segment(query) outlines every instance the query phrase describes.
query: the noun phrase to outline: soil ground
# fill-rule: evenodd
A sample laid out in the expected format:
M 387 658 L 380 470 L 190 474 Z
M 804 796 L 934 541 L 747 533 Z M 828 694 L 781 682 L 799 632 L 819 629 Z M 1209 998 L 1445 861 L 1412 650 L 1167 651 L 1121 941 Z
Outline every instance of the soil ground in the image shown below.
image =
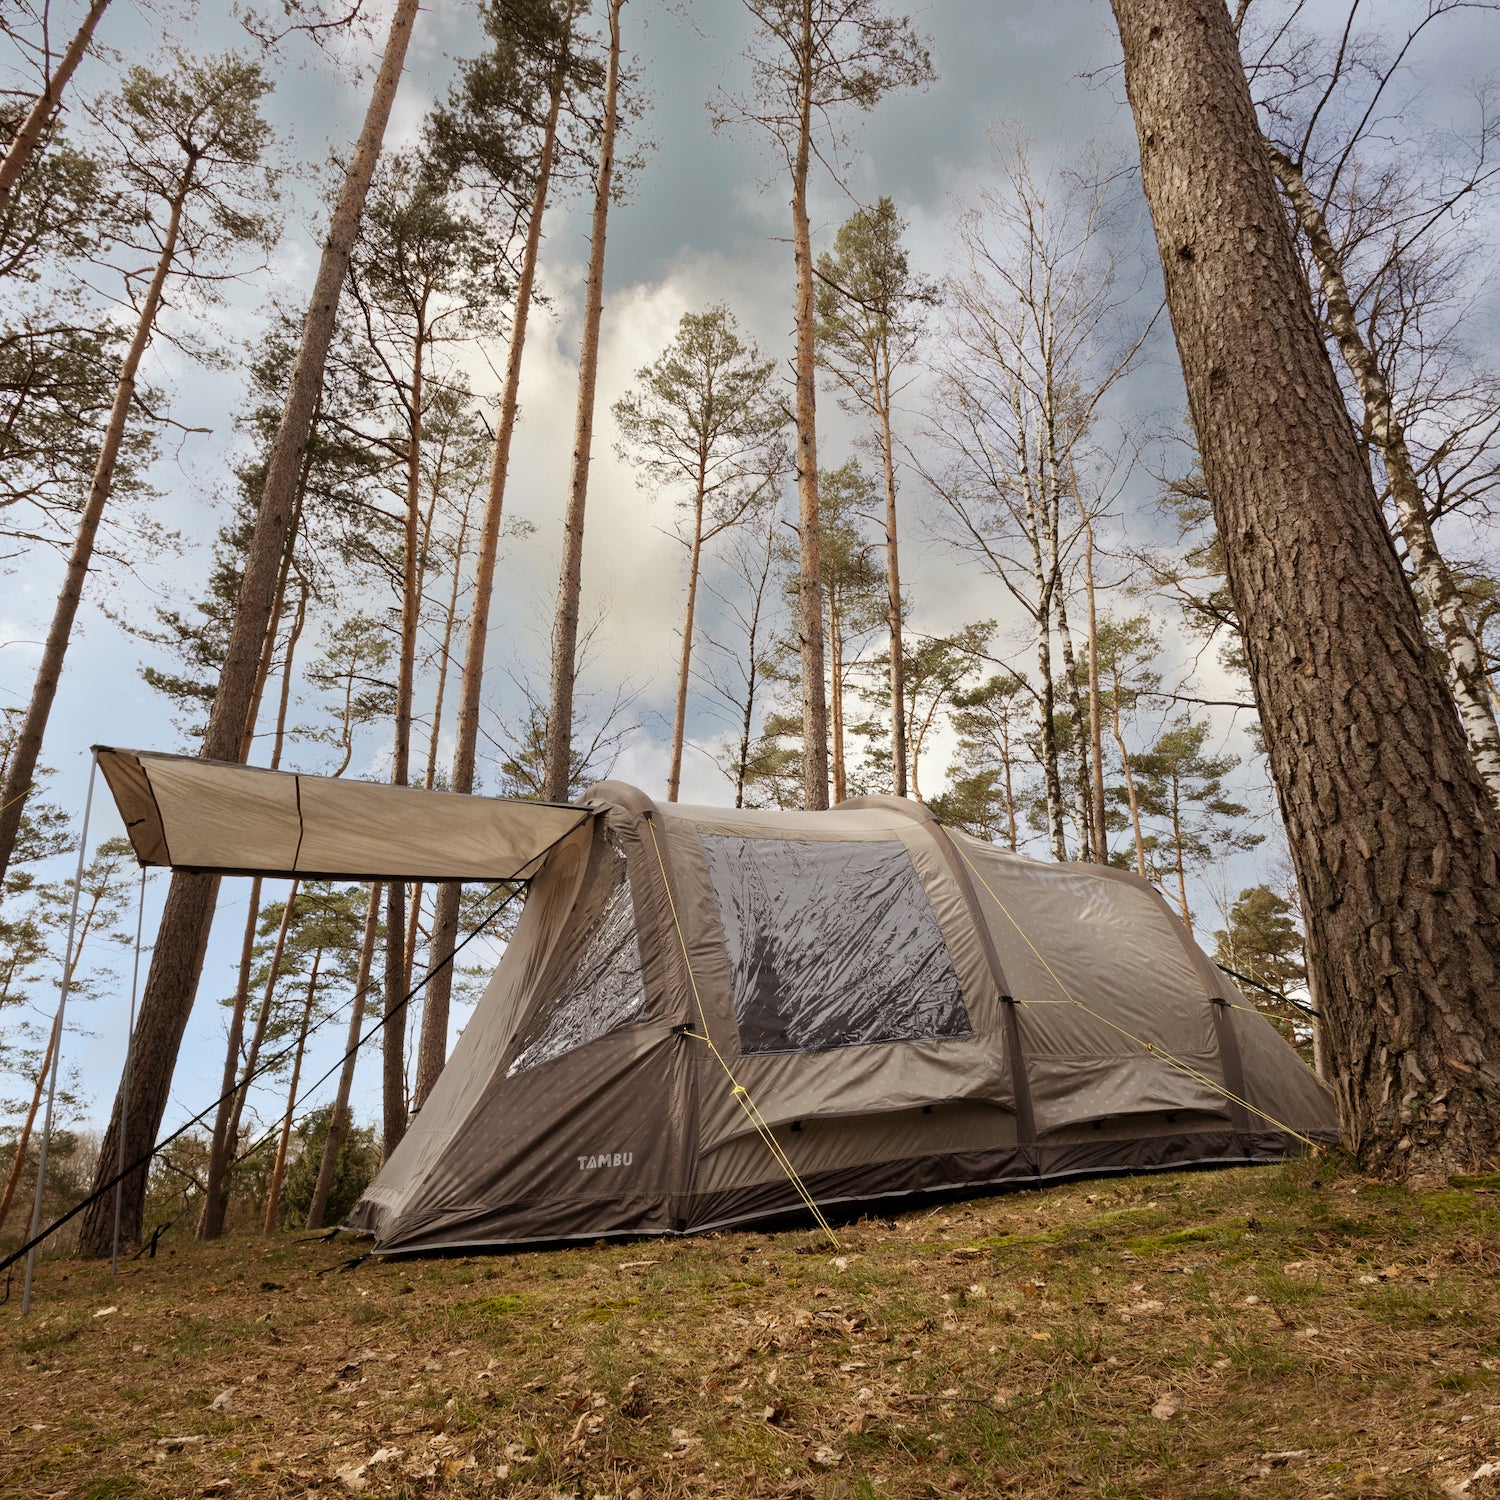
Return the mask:
M 837 1248 L 807 1229 L 458 1259 L 345 1263 L 359 1245 L 281 1237 L 173 1244 L 120 1270 L 62 1259 L 40 1267 L 30 1319 L 19 1318 L 19 1283 L 0 1316 L 0 1494 L 115 1500 L 135 1497 L 352 1495 L 577 1497 L 842 1496 L 1357 1497 L 1500 1496 L 1500 1179 L 1420 1193 L 1351 1176 L 1326 1158 L 1282 1167 L 1104 1180 L 914 1210 L 839 1227 Z

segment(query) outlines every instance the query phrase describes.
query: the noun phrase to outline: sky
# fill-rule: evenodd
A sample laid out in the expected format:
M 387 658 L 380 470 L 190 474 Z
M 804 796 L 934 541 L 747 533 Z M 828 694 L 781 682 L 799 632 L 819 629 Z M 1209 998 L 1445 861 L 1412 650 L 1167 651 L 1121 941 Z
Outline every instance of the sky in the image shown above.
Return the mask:
M 610 217 L 603 336 L 584 563 L 585 615 L 604 615 L 588 679 L 598 689 L 633 684 L 641 725 L 622 748 L 612 774 L 664 795 L 679 623 L 686 578 L 669 496 L 645 494 L 615 452 L 610 405 L 668 342 L 682 314 L 724 300 L 769 357 L 791 359 L 793 274 L 787 185 L 763 144 L 747 130 L 712 131 L 704 104 L 715 88 L 742 89 L 748 18 L 739 0 L 629 0 L 622 23 L 651 107 L 630 129 L 651 147 Z M 348 146 L 360 126 L 372 47 L 359 43 L 334 61 L 294 38 L 267 63 L 277 86 L 266 106 L 286 165 L 285 234 L 267 266 L 233 289 L 217 320 L 230 360 L 220 369 L 196 368 L 162 339 L 148 355 L 149 376 L 170 392 L 174 419 L 212 432 L 168 438 L 155 473 L 160 520 L 185 534 L 186 552 L 143 562 L 131 575 L 92 580 L 45 745 L 55 802 L 82 806 L 90 743 L 179 748 L 165 705 L 138 675 L 145 647 L 104 615 L 190 602 L 230 494 L 241 351 L 259 340 L 269 299 L 300 306 L 312 281 L 322 224 L 315 194 L 299 171 Z M 813 188 L 814 249 L 824 249 L 856 204 L 889 194 L 906 220 L 913 265 L 933 278 L 945 272 L 955 207 L 995 177 L 989 129 L 1012 123 L 1032 141 L 1037 158 L 1063 164 L 1085 147 L 1132 165 L 1135 144 L 1109 8 L 1102 0 L 1058 0 L 1046 6 L 934 0 L 913 13 L 931 41 L 938 79 L 930 89 L 886 100 L 870 118 L 854 121 L 842 183 L 821 174 Z M 541 264 L 546 305 L 532 324 L 507 510 L 536 528 L 502 559 L 493 619 L 490 678 L 527 659 L 545 673 L 574 410 L 589 206 L 578 193 L 551 214 Z M 912 628 L 934 634 L 983 618 L 1000 618 L 1002 647 L 1025 663 L 1026 637 L 998 585 L 941 544 L 942 522 L 914 474 L 903 476 L 904 574 L 916 604 Z M 199 52 L 251 44 L 223 4 L 146 8 L 136 0 L 114 0 L 99 33 L 110 55 L 86 61 L 76 80 L 80 97 L 106 90 L 125 67 L 154 57 L 164 34 Z M 168 1113 L 169 1126 L 210 1101 L 222 1058 L 223 1013 L 213 1002 L 230 991 L 246 892 L 228 880 Z M 434 0 L 420 13 L 388 141 L 393 148 L 416 141 L 427 106 L 443 95 L 474 30 L 468 6 Z M 0 585 L 0 694 L 24 701 L 57 578 L 46 560 L 29 562 Z M 70 1054 L 90 1123 L 106 1116 L 123 1054 L 126 994 L 88 1006 Z M 1162 317 L 1109 415 L 1137 433 L 1171 426 L 1183 404 L 1167 322 Z M 1114 232 L 1138 288 L 1129 313 L 1143 327 L 1161 300 L 1145 206 L 1127 177 Z M 1493 30 L 1462 17 L 1421 60 L 1432 96 L 1458 99 Z M 709 753 L 724 728 L 696 703 L 689 720 L 682 800 L 725 804 L 733 792 Z M 1143 466 L 1126 482 L 1109 535 L 1117 551 L 1162 534 Z M 1204 698 L 1229 699 L 1245 691 L 1163 617 L 1169 648 Z M 1192 891 L 1201 927 L 1215 925 L 1214 881 L 1232 891 L 1266 877 L 1267 853 L 1237 857 Z M 831 468 L 850 456 L 860 429 L 827 395 L 820 399 L 820 462 Z M 1273 808 L 1261 767 L 1248 761 L 1235 790 L 1263 816 Z M 1246 715 L 1215 712 L 1216 743 L 1244 754 Z M 356 1109 L 373 1118 L 378 1066 L 362 1062 Z M 337 1024 L 320 1039 L 308 1065 L 314 1077 L 338 1055 Z M 381 776 L 383 746 L 363 742 L 351 774 Z M 950 745 L 940 741 L 924 768 L 924 790 L 940 782 Z M 99 796 L 91 841 L 119 829 L 107 798 Z M 923 386 L 916 384 L 900 417 L 915 438 Z M 148 881 L 147 940 L 167 876 Z M 479 357 L 470 366 L 476 389 L 494 392 L 491 368 Z M 319 769 L 308 746 L 302 768 Z

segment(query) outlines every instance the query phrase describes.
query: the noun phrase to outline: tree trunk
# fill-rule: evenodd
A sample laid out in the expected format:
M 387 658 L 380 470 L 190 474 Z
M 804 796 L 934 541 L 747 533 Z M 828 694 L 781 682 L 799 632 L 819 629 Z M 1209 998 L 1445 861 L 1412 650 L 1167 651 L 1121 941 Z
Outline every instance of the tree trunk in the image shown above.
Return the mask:
M 1363 1168 L 1427 1177 L 1492 1162 L 1500 1145 L 1500 819 L 1477 770 L 1388 534 L 1319 329 L 1264 150 L 1223 0 L 1113 0 L 1141 147 L 1143 184 L 1154 220 L 1186 388 L 1307 922 L 1307 961 L 1325 1018 L 1346 1141 Z
M 350 1124 L 349 1100 L 357 1062 L 362 1022 L 367 1010 L 366 996 L 370 983 L 375 945 L 378 931 L 381 887 L 377 882 L 372 885 L 362 943 L 346 1048 L 317 1178 L 305 1227 L 311 1232 L 322 1228 L 339 1154 Z
M 287 404 L 273 447 L 227 650 L 202 749 L 205 758 L 232 759 L 241 741 L 259 656 L 294 507 L 298 480 L 322 386 L 327 354 L 351 249 L 397 89 L 418 0 L 397 0 L 370 104 L 331 221 L 289 386 Z M 176 873 L 168 893 L 141 1008 L 128 1108 L 118 1096 L 101 1149 L 95 1185 L 105 1182 L 116 1172 L 119 1130 L 124 1129 L 127 1159 L 142 1157 L 152 1148 L 165 1106 L 180 1043 L 193 1002 L 217 895 L 218 877 Z M 107 1257 L 113 1239 L 113 1210 L 105 1195 L 83 1214 L 78 1251 L 84 1256 Z M 122 1194 L 122 1240 L 139 1236 L 147 1176 L 145 1168 L 129 1175 Z
M 391 779 L 396 786 L 406 786 L 410 778 L 410 748 L 417 630 L 420 607 L 417 577 L 419 542 L 419 496 L 424 336 L 420 320 L 413 343 L 411 392 L 408 412 L 407 487 L 403 534 L 401 633 Z M 382 1034 L 383 1075 L 383 1149 L 387 1160 L 404 1134 L 407 1122 L 405 1067 L 406 1016 L 396 1025 L 391 1022 L 409 994 L 410 958 L 406 927 L 406 883 L 394 880 L 388 885 L 384 988 L 386 1024 Z
M 323 951 L 320 946 L 315 952 L 306 994 L 302 1019 L 287 1098 L 287 1105 L 278 1144 L 262 1234 L 268 1235 L 274 1230 L 284 1177 L 286 1159 L 293 1121 L 301 1070 L 316 991 L 316 986 Z
M 1112 673 L 1112 734 L 1121 755 L 1133 833 L 1138 874 L 1144 879 L 1148 879 L 1139 805 L 1130 755 L 1123 736 L 1120 720 L 1120 685 L 1117 671 Z
M 10 760 L 0 792 L 0 884 L 4 881 L 30 791 L 50 712 L 55 697 L 102 516 L 111 493 L 114 474 L 134 396 L 137 370 L 150 340 L 178 243 L 185 200 L 193 185 L 193 163 L 189 164 L 171 204 L 169 219 L 157 263 L 145 295 L 133 338 L 123 361 L 110 414 L 25 715 L 12 744 Z
M 417 1073 L 414 1096 L 414 1110 L 420 1110 L 446 1061 L 450 985 L 442 986 L 440 1007 L 438 1001 L 438 980 L 448 973 L 446 968 L 428 982 L 417 1052 Z M 466 500 L 453 560 L 453 577 L 439 658 L 439 672 L 434 702 L 424 785 L 431 790 L 436 781 L 440 734 L 453 632 L 455 626 L 470 505 Z M 429 969 L 434 958 L 446 886 L 440 883 L 434 899 L 433 930 L 428 947 Z M 461 893 L 461 885 L 453 884 L 455 896 Z
M 48 1043 L 39 1069 L 32 1099 L 15 1146 L 15 1153 L 0 1200 L 0 1233 L 3 1233 L 4 1225 L 23 1174 L 26 1154 L 38 1111 L 45 1093 L 45 1088 L 58 1038 L 62 1014 L 59 1010 L 49 1031 Z
M 289 887 L 269 966 L 261 1003 L 246 1054 L 239 1087 L 233 1091 L 230 1114 L 224 1135 L 224 1166 L 221 1170 L 221 1182 L 227 1177 L 228 1168 L 235 1160 L 244 1108 L 259 1060 L 259 1055 L 273 1010 L 275 986 L 279 976 L 286 938 L 294 915 L 294 909 L 300 882 L 294 878 Z M 222 1223 L 227 1203 L 227 1191 L 221 1188 L 220 1195 L 223 1201 L 218 1211 Z
M 1073 799 L 1075 820 L 1079 830 L 1079 859 L 1094 859 L 1091 834 L 1093 823 L 1089 739 L 1080 679 L 1081 675 L 1068 621 L 1064 593 L 1059 582 L 1053 594 L 1060 641 L 1064 660 L 1064 677 L 1077 761 Z
M 816 433 L 816 363 L 814 306 L 814 277 L 807 196 L 811 154 L 811 123 L 814 47 L 811 0 L 803 0 L 800 48 L 799 119 L 791 198 L 796 284 L 795 409 L 800 559 L 798 594 L 802 681 L 804 806 L 811 811 L 829 807 L 829 752 L 828 707 L 825 691 L 825 649 L 822 625 L 821 531 Z
M 205 1182 L 205 1192 L 196 1233 L 198 1240 L 216 1239 L 223 1234 L 227 1196 L 224 1187 L 229 1158 L 229 1125 L 234 1113 L 235 1090 L 253 960 L 253 950 L 260 909 L 262 877 L 256 875 L 252 881 L 230 1024 L 228 1032 L 219 1106 L 216 1115 Z
M 835 594 L 830 590 L 828 602 L 828 630 L 827 637 L 829 669 L 831 680 L 828 702 L 829 716 L 829 742 L 832 784 L 832 800 L 835 805 L 846 800 L 846 785 L 844 752 L 842 628 Z
M 581 599 L 581 569 L 585 513 L 590 464 L 602 309 L 607 220 L 614 162 L 614 145 L 617 125 L 620 40 L 620 12 L 625 0 L 609 0 L 609 47 L 604 110 L 593 212 L 570 485 L 566 510 L 556 618 L 554 627 L 543 787 L 543 800 L 560 803 L 568 801 L 572 770 L 572 736 L 578 624 Z
M 227 1205 L 226 1176 L 232 1157 L 231 1121 L 238 1122 L 234 1087 L 238 1069 L 263 881 L 258 874 L 252 881 L 221 1084 L 221 1097 L 214 1125 L 202 1207 L 196 1233 L 198 1240 L 210 1240 L 222 1236 Z M 280 573 L 265 650 L 261 653 L 254 696 L 241 746 L 241 760 L 247 759 L 264 684 L 267 680 L 295 545 L 296 519 L 300 514 L 300 499 Z M 287 644 L 270 768 L 278 769 L 284 744 L 295 649 L 304 624 L 308 590 L 304 584 Z
M 517 289 L 505 378 L 477 554 L 473 599 L 461 678 L 451 790 L 465 795 L 473 792 L 485 657 L 511 445 L 517 418 L 521 365 L 555 151 L 558 120 L 569 55 L 570 35 L 565 37 L 553 77 Z M 451 957 L 457 938 L 462 886 L 455 882 L 442 884 L 436 898 L 429 952 L 434 966 L 442 964 L 426 988 L 415 1103 L 420 1109 L 445 1062 L 452 982 Z
M 12 139 L 0 168 L 0 213 L 4 210 L 39 140 L 59 106 L 62 94 L 88 47 L 97 24 L 110 0 L 92 0 L 90 8 L 78 30 Z
M 1416 587 L 1427 600 L 1438 622 L 1451 672 L 1455 699 L 1480 773 L 1494 798 L 1500 801 L 1500 736 L 1481 649 L 1454 579 L 1436 543 L 1407 442 L 1386 377 L 1375 354 L 1362 337 L 1337 250 L 1322 211 L 1294 161 L 1268 147 L 1272 167 L 1287 196 L 1312 253 L 1327 306 L 1327 321 L 1359 392 L 1371 440 L 1382 456 L 1402 540 L 1406 547 Z
M 690 574 L 677 688 L 671 756 L 668 783 L 668 802 L 678 802 L 685 730 L 685 717 L 689 680 L 696 599 L 701 556 L 704 500 L 702 467 L 694 510 L 694 527 L 690 551 Z
M 890 671 L 889 676 L 893 796 L 907 797 L 908 768 L 907 763 L 902 601 L 901 596 L 895 476 L 890 411 L 889 370 L 883 384 L 876 378 L 881 451 L 885 488 L 885 518 L 887 601 L 890 642 Z
M 1070 475 L 1085 535 L 1084 558 L 1088 629 L 1088 706 L 1089 738 L 1092 773 L 1092 798 L 1094 859 L 1101 864 L 1109 864 L 1102 744 L 1102 712 L 1098 652 L 1098 632 L 1094 565 L 1094 535 L 1092 521 L 1078 488 L 1076 470 L 1070 454 Z
M 1185 878 L 1184 848 L 1180 817 L 1180 785 L 1174 776 L 1171 786 L 1171 822 L 1173 838 L 1175 872 L 1179 889 L 1179 903 L 1181 916 L 1190 936 L 1194 928 L 1186 891 Z

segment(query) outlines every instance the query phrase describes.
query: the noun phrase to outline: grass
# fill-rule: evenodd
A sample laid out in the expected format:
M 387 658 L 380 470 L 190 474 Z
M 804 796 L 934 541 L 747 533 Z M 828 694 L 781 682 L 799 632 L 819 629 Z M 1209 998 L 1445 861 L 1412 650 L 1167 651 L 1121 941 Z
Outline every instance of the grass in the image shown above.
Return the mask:
M 1423 1195 L 1342 1173 L 1326 1161 L 1281 1167 L 1102 1181 L 915 1210 L 841 1228 L 837 1251 L 807 1231 L 732 1234 L 493 1257 L 366 1263 L 344 1272 L 350 1246 L 283 1238 L 171 1244 L 111 1280 L 106 1266 L 55 1260 L 40 1268 L 31 1319 L 0 1307 L 0 1495 L 125 1500 L 143 1497 L 304 1495 L 594 1497 L 794 1496 L 886 1500 L 936 1496 L 1259 1497 L 1500 1497 L 1500 1187 L 1486 1176 Z

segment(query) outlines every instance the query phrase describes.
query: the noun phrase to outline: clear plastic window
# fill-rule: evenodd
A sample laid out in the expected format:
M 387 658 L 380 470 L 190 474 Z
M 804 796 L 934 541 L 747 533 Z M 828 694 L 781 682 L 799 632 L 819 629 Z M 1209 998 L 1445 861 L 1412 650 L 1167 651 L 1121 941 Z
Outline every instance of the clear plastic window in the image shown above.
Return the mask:
M 535 1010 L 523 1031 L 521 1048 L 507 1070 L 507 1077 L 546 1063 L 603 1036 L 642 1014 L 645 1004 L 637 929 L 623 853 L 611 843 L 605 856 L 610 863 L 606 879 L 614 884 L 601 908 L 575 940 L 577 956 L 556 981 L 552 997 Z
M 841 843 L 747 838 L 705 834 L 701 838 L 725 934 L 742 1053 L 818 1050 L 875 1043 L 972 1034 L 958 980 L 933 911 L 906 847 L 898 840 Z

